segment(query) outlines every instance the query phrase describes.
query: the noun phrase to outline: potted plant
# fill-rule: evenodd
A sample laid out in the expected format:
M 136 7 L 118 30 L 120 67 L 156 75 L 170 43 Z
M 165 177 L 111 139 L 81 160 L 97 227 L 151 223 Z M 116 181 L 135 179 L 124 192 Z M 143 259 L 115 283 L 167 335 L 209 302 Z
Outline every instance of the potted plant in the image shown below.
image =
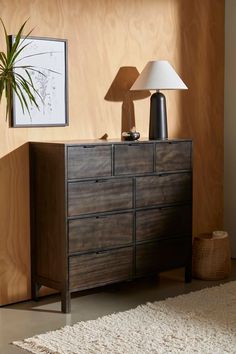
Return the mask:
M 4 31 L 6 46 L 6 52 L 0 51 L 0 103 L 4 92 L 5 92 L 6 104 L 6 119 L 10 116 L 12 105 L 12 92 L 14 92 L 18 98 L 22 108 L 23 112 L 27 111 L 30 115 L 29 105 L 33 105 L 39 108 L 36 99 L 37 95 L 41 99 L 40 95 L 37 91 L 32 80 L 30 75 L 30 71 L 36 71 L 43 75 L 38 69 L 32 66 L 28 65 L 21 66 L 19 58 L 21 54 L 25 51 L 24 50 L 30 43 L 25 44 L 23 41 L 29 37 L 33 30 L 23 37 L 22 36 L 23 31 L 28 20 L 23 23 L 18 32 L 12 45 L 11 45 L 9 36 L 6 30 L 6 28 L 1 18 L 0 20 Z M 21 69 L 21 73 L 19 73 L 18 69 Z

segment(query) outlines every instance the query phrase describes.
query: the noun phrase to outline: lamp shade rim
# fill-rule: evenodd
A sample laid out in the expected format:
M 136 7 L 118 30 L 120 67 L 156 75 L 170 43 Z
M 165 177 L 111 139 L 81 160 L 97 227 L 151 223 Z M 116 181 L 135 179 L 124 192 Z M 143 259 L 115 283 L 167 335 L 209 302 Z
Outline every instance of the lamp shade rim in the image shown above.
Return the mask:
M 147 87 L 147 86 L 144 88 L 135 88 L 134 84 L 130 89 L 132 91 L 150 90 L 152 91 L 165 90 L 177 90 L 175 89 L 182 90 L 188 90 L 188 88 L 185 84 L 185 87 L 164 87 L 160 88 L 159 86 L 159 88 L 149 87 L 151 86 Z
M 149 61 L 132 86 L 129 90 L 146 90 L 144 89 L 151 90 L 172 90 L 177 89 L 184 90 L 189 89 L 182 80 L 168 61 L 164 60 L 158 60 L 156 61 Z

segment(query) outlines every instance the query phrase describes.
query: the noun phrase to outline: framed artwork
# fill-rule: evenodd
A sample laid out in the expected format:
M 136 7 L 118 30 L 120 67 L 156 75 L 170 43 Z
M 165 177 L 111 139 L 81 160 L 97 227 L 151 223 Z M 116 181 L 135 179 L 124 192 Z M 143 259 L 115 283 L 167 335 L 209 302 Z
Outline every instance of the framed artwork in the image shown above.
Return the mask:
M 11 121 L 12 127 L 37 127 L 60 126 L 64 126 L 68 125 L 67 81 L 67 41 L 60 39 L 43 38 L 37 37 L 30 37 L 24 38 L 22 37 L 21 41 L 25 40 L 23 45 L 28 44 L 20 54 L 17 61 L 20 66 L 28 65 L 32 66 L 32 70 L 29 69 L 29 74 L 38 93 L 35 98 L 39 107 L 38 108 L 27 101 L 29 107 L 30 115 L 26 110 L 23 112 L 19 99 L 15 93 L 12 94 L 12 117 Z M 16 68 L 14 70 L 26 78 L 25 73 L 22 69 Z M 13 45 L 15 38 L 14 36 L 10 36 L 11 45 Z

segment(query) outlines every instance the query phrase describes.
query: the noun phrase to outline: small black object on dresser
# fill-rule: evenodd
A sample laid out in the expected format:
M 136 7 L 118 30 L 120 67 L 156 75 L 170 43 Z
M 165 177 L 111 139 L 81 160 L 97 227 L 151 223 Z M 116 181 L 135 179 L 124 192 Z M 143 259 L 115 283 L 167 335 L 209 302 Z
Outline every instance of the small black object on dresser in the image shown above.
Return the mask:
M 70 297 L 72 292 L 143 276 L 178 267 L 185 266 L 185 281 L 191 281 L 192 219 L 192 144 L 190 140 L 148 141 L 120 142 L 99 141 L 48 143 L 30 143 L 31 217 L 32 259 L 32 297 L 37 300 L 39 287 L 43 285 L 59 290 L 62 297 L 62 312 L 70 312 Z

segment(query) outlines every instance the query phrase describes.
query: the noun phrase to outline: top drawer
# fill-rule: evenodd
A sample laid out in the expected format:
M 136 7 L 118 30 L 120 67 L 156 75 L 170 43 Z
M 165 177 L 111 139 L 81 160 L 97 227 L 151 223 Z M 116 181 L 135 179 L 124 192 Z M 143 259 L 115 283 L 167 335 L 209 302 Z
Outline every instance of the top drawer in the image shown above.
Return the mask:
M 68 147 L 68 179 L 80 178 L 84 178 L 106 176 L 111 176 L 111 146 L 84 145 L 85 146 L 78 146 Z
M 165 142 L 156 144 L 156 172 L 163 171 L 187 170 L 191 169 L 191 142 L 183 142 Z
M 115 155 L 114 162 L 114 174 L 117 175 L 138 174 L 141 173 L 149 173 L 153 172 L 154 145 L 155 144 L 141 143 L 128 143 L 130 144 L 118 145 L 114 146 Z

